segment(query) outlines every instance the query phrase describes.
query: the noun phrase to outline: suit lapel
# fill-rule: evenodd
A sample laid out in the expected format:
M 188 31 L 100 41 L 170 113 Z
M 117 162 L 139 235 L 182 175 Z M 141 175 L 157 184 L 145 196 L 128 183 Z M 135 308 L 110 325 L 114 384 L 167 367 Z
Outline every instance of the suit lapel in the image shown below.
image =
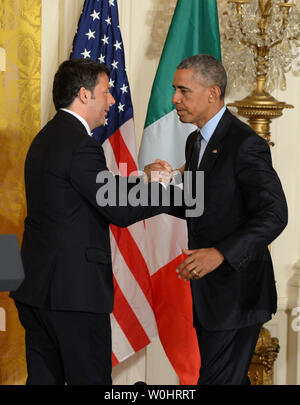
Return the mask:
M 204 171 L 206 175 L 211 171 L 215 163 L 222 152 L 222 140 L 227 133 L 231 122 L 232 116 L 228 109 L 226 109 L 214 132 L 207 145 L 200 164 L 199 170 Z

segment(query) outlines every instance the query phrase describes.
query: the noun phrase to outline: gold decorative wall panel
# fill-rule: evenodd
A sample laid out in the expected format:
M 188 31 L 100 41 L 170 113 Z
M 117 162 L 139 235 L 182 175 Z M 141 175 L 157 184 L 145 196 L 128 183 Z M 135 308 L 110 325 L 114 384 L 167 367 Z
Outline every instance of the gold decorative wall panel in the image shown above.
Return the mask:
M 12 233 L 17 234 L 21 243 L 26 206 L 24 188 L 24 164 L 26 153 L 33 138 L 40 128 L 40 101 L 41 57 L 41 0 L 0 0 L 0 46 L 6 50 L 6 72 L 0 72 L 0 210 L 0 234 Z M 9 299 L 7 293 L 0 293 L 0 307 L 4 308 L 6 316 L 5 331 L 0 330 L 0 384 L 23 384 L 26 379 L 24 332 L 19 322 L 13 300 Z

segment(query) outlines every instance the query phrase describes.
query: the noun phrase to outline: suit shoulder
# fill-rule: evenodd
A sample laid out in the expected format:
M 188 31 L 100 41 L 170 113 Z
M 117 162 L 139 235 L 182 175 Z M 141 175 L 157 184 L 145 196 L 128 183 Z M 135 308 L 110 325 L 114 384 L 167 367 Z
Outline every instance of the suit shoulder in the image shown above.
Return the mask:
M 82 123 L 73 116 L 67 116 L 56 114 L 41 130 L 33 140 L 32 144 L 43 144 L 50 151 L 53 147 L 58 154 L 60 150 L 63 154 L 67 152 L 72 153 L 83 143 L 94 142 L 99 146 L 97 141 L 87 134 L 86 130 Z
M 97 141 L 87 134 L 87 132 L 83 124 L 74 117 L 62 117 L 62 119 L 57 115 L 46 124 L 36 136 L 33 140 L 27 154 L 30 159 L 35 158 L 38 156 L 43 156 L 43 163 L 44 167 L 68 167 L 75 153 L 86 145 L 92 146 L 94 150 L 100 146 Z
M 246 123 L 242 121 L 234 115 L 232 113 L 232 119 L 230 127 L 230 132 L 235 142 L 236 142 L 241 146 L 245 144 L 250 144 L 254 143 L 263 146 L 263 145 L 268 146 L 268 144 L 265 139 L 258 135 L 251 127 L 251 126 Z
M 74 120 L 65 119 L 57 114 L 47 125 L 45 129 L 56 134 L 57 141 L 63 141 L 71 142 L 71 144 L 75 144 L 85 138 L 87 135 L 86 131 L 83 125 L 74 116 Z

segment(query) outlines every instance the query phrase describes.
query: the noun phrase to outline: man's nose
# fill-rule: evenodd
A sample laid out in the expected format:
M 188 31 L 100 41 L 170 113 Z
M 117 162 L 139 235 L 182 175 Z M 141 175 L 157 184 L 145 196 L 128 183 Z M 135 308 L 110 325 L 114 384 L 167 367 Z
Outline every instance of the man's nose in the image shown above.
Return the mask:
M 172 103 L 175 104 L 179 103 L 179 97 L 177 92 L 175 90 L 175 92 L 172 98 Z
M 109 103 L 110 107 L 111 106 L 115 104 L 115 100 L 113 96 L 110 94 Z

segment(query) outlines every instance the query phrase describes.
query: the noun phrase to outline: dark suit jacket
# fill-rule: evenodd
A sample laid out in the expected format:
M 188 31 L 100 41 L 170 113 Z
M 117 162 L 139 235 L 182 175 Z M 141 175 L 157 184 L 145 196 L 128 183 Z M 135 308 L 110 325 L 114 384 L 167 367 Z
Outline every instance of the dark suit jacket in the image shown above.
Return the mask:
M 113 284 L 109 229 L 110 223 L 123 227 L 154 215 L 168 211 L 169 207 L 146 207 L 114 206 L 98 207 L 96 200 L 96 194 L 102 184 L 96 184 L 96 177 L 99 172 L 107 170 L 105 158 L 102 147 L 93 138 L 88 135 L 84 126 L 79 120 L 67 112 L 59 111 L 34 139 L 27 155 L 25 166 L 25 180 L 28 215 L 25 221 L 25 228 L 21 252 L 25 271 L 25 279 L 17 291 L 10 294 L 15 300 L 35 307 L 55 310 L 84 311 L 99 313 L 113 311 Z M 161 185 L 156 185 L 162 189 Z
M 287 205 L 280 181 L 272 166 L 269 145 L 249 127 L 226 110 L 208 144 L 200 164 L 199 170 L 204 171 L 204 214 L 197 218 L 187 218 L 189 245 L 189 249 L 215 247 L 224 255 L 225 260 L 221 266 L 201 279 L 191 282 L 194 307 L 194 314 L 205 328 L 212 330 L 233 329 L 267 321 L 276 310 L 277 298 L 272 263 L 267 246 L 280 234 L 287 224 Z M 195 136 L 192 132 L 186 142 L 186 167 L 188 170 Z

